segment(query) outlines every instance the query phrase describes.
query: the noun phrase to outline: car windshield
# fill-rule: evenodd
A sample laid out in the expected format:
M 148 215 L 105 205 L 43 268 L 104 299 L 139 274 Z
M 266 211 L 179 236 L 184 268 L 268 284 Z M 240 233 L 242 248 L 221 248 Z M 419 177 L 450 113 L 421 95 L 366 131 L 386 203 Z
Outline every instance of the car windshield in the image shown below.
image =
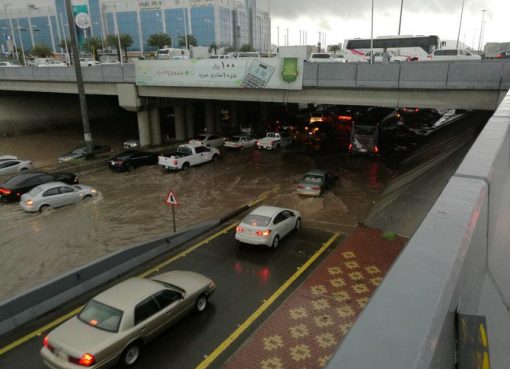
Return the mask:
M 118 332 L 119 327 L 122 316 L 122 311 L 93 300 L 88 303 L 80 313 L 78 317 L 81 321 L 91 326 L 104 330 L 111 332 Z
M 34 197 L 36 196 L 44 190 L 39 186 L 35 187 L 27 193 L 30 195 Z
M 230 141 L 236 142 L 241 140 L 239 139 L 242 137 L 238 136 L 232 136 L 230 139 Z
M 321 176 L 315 175 L 305 175 L 303 179 L 303 181 L 317 183 L 322 183 L 323 179 Z
M 252 225 L 253 226 L 257 226 L 264 227 L 268 225 L 270 223 L 271 219 L 270 217 L 262 216 L 260 215 L 250 214 L 242 221 L 246 224 Z
M 76 148 L 69 153 L 75 154 L 78 154 L 83 152 L 86 149 L 83 147 L 79 147 L 77 148 Z

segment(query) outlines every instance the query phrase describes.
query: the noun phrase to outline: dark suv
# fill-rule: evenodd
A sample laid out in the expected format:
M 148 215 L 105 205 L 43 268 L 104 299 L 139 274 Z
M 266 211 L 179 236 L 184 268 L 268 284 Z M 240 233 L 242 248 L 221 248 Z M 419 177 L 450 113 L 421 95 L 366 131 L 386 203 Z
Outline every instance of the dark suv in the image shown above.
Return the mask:
M 138 151 L 132 150 L 127 151 L 123 152 L 108 160 L 108 164 L 111 169 L 119 171 L 131 171 L 140 166 L 149 165 L 154 165 L 158 163 L 158 155 L 160 154 L 155 153 Z
M 49 173 L 38 171 L 32 172 L 25 172 L 15 176 L 0 185 L 0 200 L 7 202 L 12 202 L 19 201 L 21 195 L 29 191 L 33 188 L 41 184 L 58 181 L 70 184 L 79 184 L 78 178 L 75 174 L 62 172 L 54 173 Z

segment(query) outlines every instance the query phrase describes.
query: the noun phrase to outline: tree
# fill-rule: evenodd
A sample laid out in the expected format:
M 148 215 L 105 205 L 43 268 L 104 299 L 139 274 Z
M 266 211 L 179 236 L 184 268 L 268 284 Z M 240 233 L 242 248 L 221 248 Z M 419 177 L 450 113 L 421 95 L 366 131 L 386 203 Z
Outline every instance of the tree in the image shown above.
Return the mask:
M 48 46 L 44 44 L 35 44 L 31 51 L 31 55 L 34 57 L 45 58 L 52 56 L 53 53 L 51 48 Z
M 171 45 L 171 38 L 168 34 L 164 33 L 156 33 L 151 35 L 150 35 L 148 39 L 148 45 L 156 48 L 161 49 L 167 46 Z
M 340 46 L 338 45 L 330 45 L 329 47 L 329 51 L 334 53 L 336 55 L 337 52 L 340 51 Z
M 121 50 L 118 50 L 118 39 L 120 38 L 121 49 L 124 50 L 125 54 L 126 61 L 128 57 L 127 53 L 127 49 L 133 44 L 133 40 L 131 36 L 129 34 L 121 33 L 118 38 L 117 34 L 112 34 L 108 35 L 106 40 L 108 45 L 113 48 L 117 49 L 118 56 L 119 62 L 121 58 L 120 56 Z
M 209 51 L 211 54 L 214 50 L 214 55 L 218 54 L 217 53 L 218 48 L 219 46 L 215 43 L 211 43 L 209 47 Z
M 249 52 L 254 51 L 253 47 L 249 44 L 243 44 L 239 50 L 241 52 Z
M 84 50 L 92 53 L 94 60 L 99 60 L 97 51 L 103 48 L 103 43 L 100 37 L 90 37 L 85 40 L 82 46 Z
M 65 50 L 66 48 L 66 44 L 70 49 L 71 45 L 71 41 L 72 40 L 68 39 L 63 40 L 65 39 L 59 41 L 59 47 Z
M 187 35 L 187 39 L 188 47 L 191 46 L 197 46 L 198 44 L 197 39 L 192 35 Z M 180 47 L 185 47 L 186 45 L 186 40 L 185 36 L 179 36 L 178 42 L 179 46 Z

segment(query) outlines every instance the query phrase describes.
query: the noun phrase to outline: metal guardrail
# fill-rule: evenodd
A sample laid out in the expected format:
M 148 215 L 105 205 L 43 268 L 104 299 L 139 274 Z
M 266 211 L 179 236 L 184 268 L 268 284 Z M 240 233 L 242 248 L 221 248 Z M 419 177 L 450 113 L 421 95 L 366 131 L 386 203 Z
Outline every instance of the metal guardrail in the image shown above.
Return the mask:
M 507 368 L 510 361 L 508 349 L 510 342 L 510 275 L 508 267 L 510 263 L 510 228 L 508 222 L 510 211 L 510 92 L 491 118 L 462 163 L 404 250 L 328 365 L 326 369 L 429 369 L 458 368 L 458 351 L 460 314 L 486 317 L 490 367 L 494 369 Z M 487 368 L 489 363 L 477 366 L 474 359 L 470 368 L 481 367 Z M 480 352 L 473 352 L 473 359 Z
M 414 89 L 463 89 L 506 90 L 510 88 L 510 62 L 500 61 L 469 62 L 423 62 L 380 64 L 352 63 L 304 63 L 303 88 L 362 88 L 375 89 L 379 88 Z M 18 68 L 0 68 L 0 80 L 27 81 L 72 82 L 76 80 L 73 68 L 53 67 L 22 67 Z M 135 83 L 135 64 L 112 65 L 101 65 L 82 68 L 84 81 L 90 83 Z M 151 61 L 142 61 L 147 64 Z

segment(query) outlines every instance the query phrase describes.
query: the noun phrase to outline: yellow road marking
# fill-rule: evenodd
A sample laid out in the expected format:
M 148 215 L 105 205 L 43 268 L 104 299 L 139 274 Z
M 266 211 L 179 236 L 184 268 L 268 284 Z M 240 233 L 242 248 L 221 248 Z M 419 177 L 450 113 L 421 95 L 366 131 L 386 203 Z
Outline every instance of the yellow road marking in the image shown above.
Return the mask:
M 263 312 L 267 310 L 274 301 L 284 293 L 297 278 L 302 275 L 320 255 L 339 237 L 340 233 L 336 233 L 302 266 L 268 299 L 244 322 L 226 339 L 194 369 L 205 369 L 237 339 Z

